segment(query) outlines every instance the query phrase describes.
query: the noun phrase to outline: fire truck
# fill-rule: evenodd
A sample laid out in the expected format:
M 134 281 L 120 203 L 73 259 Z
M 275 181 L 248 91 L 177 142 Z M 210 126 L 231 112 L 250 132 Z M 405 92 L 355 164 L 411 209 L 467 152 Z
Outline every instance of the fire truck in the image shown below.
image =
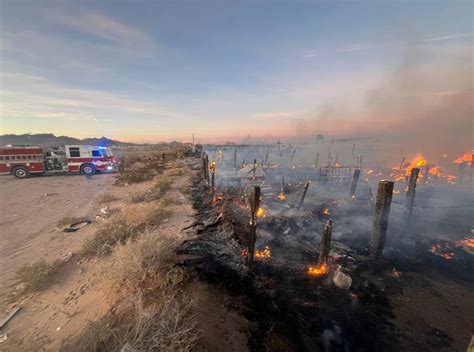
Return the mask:
M 72 173 L 79 172 L 85 175 L 92 175 L 98 172 L 102 172 L 113 171 L 117 169 L 117 163 L 110 149 L 106 147 L 85 145 L 67 145 L 63 147 L 49 148 L 35 146 L 12 146 L 0 147 L 0 174 L 11 174 L 20 179 L 28 178 L 32 174 L 41 174 Z

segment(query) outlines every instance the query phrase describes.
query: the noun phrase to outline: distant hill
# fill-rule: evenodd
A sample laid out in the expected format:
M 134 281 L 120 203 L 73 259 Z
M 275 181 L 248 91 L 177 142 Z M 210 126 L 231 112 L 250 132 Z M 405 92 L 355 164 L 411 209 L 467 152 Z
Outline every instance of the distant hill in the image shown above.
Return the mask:
M 46 146 L 79 145 L 90 145 L 113 146 L 125 146 L 136 145 L 131 143 L 122 142 L 106 138 L 107 137 L 81 139 L 65 136 L 56 136 L 53 134 L 46 133 L 42 134 L 35 134 L 27 135 L 29 134 L 16 135 L 14 134 L 0 135 L 0 146 L 11 145 L 39 145 Z

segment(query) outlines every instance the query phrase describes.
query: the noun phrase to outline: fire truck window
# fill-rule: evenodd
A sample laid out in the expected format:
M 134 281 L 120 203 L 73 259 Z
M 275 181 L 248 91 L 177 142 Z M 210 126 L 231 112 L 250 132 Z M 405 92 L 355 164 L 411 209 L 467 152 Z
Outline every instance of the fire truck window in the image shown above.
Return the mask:
M 5 160 L 9 160 L 9 156 L 7 156 L 6 155 Z
M 70 157 L 80 157 L 80 152 L 79 148 L 69 148 Z
M 26 156 L 21 156 L 22 161 L 23 160 L 26 160 Z
M 100 157 L 102 156 L 100 151 L 98 150 L 92 150 L 92 157 Z
M 0 160 L 4 160 L 4 157 L 2 156 L 0 156 Z

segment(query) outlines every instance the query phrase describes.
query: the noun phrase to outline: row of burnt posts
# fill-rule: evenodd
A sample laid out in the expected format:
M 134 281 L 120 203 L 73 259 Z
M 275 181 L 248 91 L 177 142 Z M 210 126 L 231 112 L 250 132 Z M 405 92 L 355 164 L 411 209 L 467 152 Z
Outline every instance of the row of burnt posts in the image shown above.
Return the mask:
M 381 257 L 385 244 L 386 236 L 394 186 L 394 182 L 384 180 L 379 182 L 375 203 L 372 236 L 370 246 L 370 256 L 373 260 Z M 257 213 L 260 207 L 261 191 L 260 186 L 253 186 L 249 198 L 251 218 L 250 225 L 247 256 L 246 260 L 249 267 L 252 267 L 254 256 L 256 239 L 257 217 Z M 329 256 L 332 231 L 333 226 L 333 222 L 330 218 L 326 223 L 320 243 L 319 252 L 318 264 L 322 265 L 327 263 Z M 412 168 L 409 178 L 405 204 L 409 222 L 413 209 L 417 182 L 420 170 L 417 168 Z M 214 189 L 215 183 L 215 176 L 216 166 L 214 161 L 209 162 L 208 156 L 204 155 L 202 159 L 203 165 L 203 176 L 207 183 Z M 351 185 L 349 191 L 349 197 L 354 199 L 356 190 L 360 177 L 360 169 L 356 169 L 354 172 Z M 297 208 L 302 208 L 310 183 L 308 180 L 305 185 Z M 254 173 L 256 167 L 254 159 Z

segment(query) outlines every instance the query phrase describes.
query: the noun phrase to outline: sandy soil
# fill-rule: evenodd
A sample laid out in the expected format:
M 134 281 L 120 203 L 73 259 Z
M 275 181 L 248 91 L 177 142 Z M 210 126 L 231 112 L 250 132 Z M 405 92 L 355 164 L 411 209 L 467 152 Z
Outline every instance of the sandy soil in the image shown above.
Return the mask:
M 114 175 L 95 175 L 89 180 L 81 176 L 67 176 L 39 177 L 23 180 L 6 177 L 0 179 L 0 225 L 2 232 L 0 239 L 0 283 L 0 297 L 1 301 L 0 318 L 16 305 L 22 308 L 0 333 L 8 339 L 0 344 L 0 350 L 13 351 L 59 351 L 64 342 L 82 333 L 88 321 L 95 321 L 114 308 L 115 302 L 104 292 L 100 275 L 100 259 L 85 257 L 78 254 L 84 241 L 92 235 L 103 220 L 96 216 L 105 205 L 110 212 L 120 211 L 127 203 L 131 194 L 142 192 L 151 187 L 152 181 L 120 187 L 113 185 Z M 215 288 L 201 282 L 191 282 L 188 286 L 189 294 L 197 300 L 198 329 L 203 332 L 199 344 L 206 350 L 247 351 L 248 324 L 241 314 L 239 307 L 234 307 L 231 299 Z M 13 303 L 9 299 L 15 271 L 20 265 L 42 259 L 51 262 L 59 259 L 62 263 L 51 285 L 42 291 L 25 296 Z M 194 221 L 195 212 L 186 194 L 189 179 L 189 175 L 175 178 L 172 188 L 167 194 L 179 202 L 168 207 L 172 214 L 159 228 L 160 232 L 175 235 L 180 241 L 194 235 L 188 231 L 182 234 L 182 229 Z M 86 217 L 94 222 L 74 233 L 65 233 L 55 224 L 65 217 Z M 100 193 L 110 193 L 118 199 L 106 204 L 98 204 L 95 200 Z
M 80 175 L 66 176 L 36 177 L 24 180 L 18 180 L 11 177 L 1 177 L 0 182 L 0 227 L 2 231 L 0 238 L 0 296 L 1 302 L 0 313 L 2 317 L 15 305 L 20 306 L 21 310 L 0 332 L 7 335 L 7 343 L 3 344 L 2 348 L 10 346 L 10 350 L 59 350 L 62 340 L 81 331 L 88 320 L 94 320 L 100 317 L 110 308 L 105 296 L 98 286 L 96 278 L 96 261 L 75 255 L 80 249 L 84 240 L 93 235 L 102 220 L 96 217 L 101 208 L 118 209 L 125 203 L 130 194 L 141 191 L 149 187 L 150 183 L 142 183 L 125 187 L 113 186 L 114 174 L 100 174 L 88 179 Z M 14 272 L 20 265 L 43 259 L 51 262 L 59 259 L 63 262 L 49 289 L 23 297 L 13 303 L 9 295 L 14 289 Z M 65 233 L 55 224 L 65 217 L 86 217 L 94 222 L 90 225 L 85 227 L 74 233 Z M 95 201 L 98 195 L 105 192 L 113 194 L 119 199 L 111 203 L 100 205 Z

